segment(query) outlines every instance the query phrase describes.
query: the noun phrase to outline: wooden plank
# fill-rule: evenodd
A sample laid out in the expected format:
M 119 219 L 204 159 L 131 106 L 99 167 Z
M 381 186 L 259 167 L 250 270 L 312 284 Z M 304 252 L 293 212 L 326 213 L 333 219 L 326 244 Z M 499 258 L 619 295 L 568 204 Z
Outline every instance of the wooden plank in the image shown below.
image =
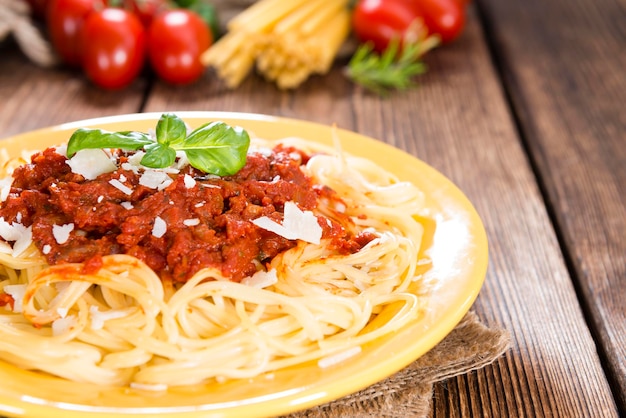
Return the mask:
M 303 118 L 326 124 L 338 123 L 340 127 L 352 127 L 352 121 L 349 117 L 344 123 L 343 118 L 351 113 L 350 85 L 344 81 L 340 72 L 336 72 L 324 77 L 317 76 L 301 87 L 296 94 L 278 90 L 274 85 L 264 81 L 261 77 L 253 74 L 246 79 L 238 89 L 230 90 L 217 80 L 208 75 L 202 80 L 190 86 L 174 87 L 161 83 L 156 84 L 146 103 L 145 111 L 169 111 L 198 110 L 254 113 L 286 117 Z M 332 97 L 327 96 L 332 91 Z M 333 92 L 334 88 L 340 89 Z
M 455 44 L 432 53 L 428 58 L 430 73 L 422 79 L 422 88 L 383 99 L 364 93 L 345 80 L 338 65 L 328 76 L 312 79 L 293 93 L 281 92 L 256 77 L 250 78 L 236 91 L 226 90 L 209 77 L 195 86 L 180 90 L 158 85 L 146 102 L 146 111 L 179 110 L 228 110 L 291 116 L 352 129 L 387 142 L 418 156 L 447 175 L 465 191 L 483 217 L 491 244 L 491 262 L 486 283 L 474 308 L 485 322 L 507 328 L 513 336 L 513 348 L 494 365 L 436 387 L 433 416 L 463 416 L 471 413 L 495 416 L 532 416 L 542 414 L 557 415 L 564 411 L 583 416 L 617 416 L 614 402 L 585 322 L 541 197 L 520 142 L 502 90 L 493 67 L 478 23 L 472 13 L 466 34 Z
M 609 373 L 622 413 L 626 414 L 626 183 L 626 113 L 623 106 L 626 101 L 626 6 L 622 0 L 568 0 L 509 2 L 493 0 L 480 0 L 494 44 L 496 56 L 499 61 L 529 149 L 544 186 L 577 280 L 577 284 Z
M 52 125 L 89 118 L 139 112 L 147 84 L 144 79 L 139 79 L 126 89 L 119 91 L 106 91 L 93 86 L 79 71 L 72 71 L 65 69 L 46 69 L 40 68 L 29 62 L 13 42 L 7 41 L 0 45 L 0 98 L 0 139 L 19 133 Z

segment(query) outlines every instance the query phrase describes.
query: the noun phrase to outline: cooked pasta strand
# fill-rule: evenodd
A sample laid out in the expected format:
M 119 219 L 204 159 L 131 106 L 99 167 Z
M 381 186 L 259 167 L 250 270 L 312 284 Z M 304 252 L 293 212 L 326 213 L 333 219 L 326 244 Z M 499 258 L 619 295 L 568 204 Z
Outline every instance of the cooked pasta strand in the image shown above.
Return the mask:
M 16 258 L 0 257 L 0 291 L 9 286 L 24 286 L 23 312 L 0 311 L 0 359 L 21 367 L 38 370 L 76 381 L 110 385 L 187 385 L 216 380 L 249 378 L 285 367 L 328 357 L 360 346 L 398 329 L 422 313 L 421 301 L 414 289 L 423 228 L 416 219 L 424 200 L 420 191 L 369 161 L 349 156 L 334 149 L 291 138 L 279 142 L 285 146 L 293 146 L 315 155 L 301 169 L 317 183 L 331 187 L 345 204 L 346 208 L 338 208 L 323 200 L 315 211 L 339 222 L 350 224 L 355 233 L 368 231 L 376 236 L 358 251 L 347 255 L 338 254 L 325 239 L 318 245 L 301 241 L 294 247 L 276 256 L 266 268 L 276 273 L 277 281 L 262 288 L 230 281 L 216 267 L 201 270 L 185 283 L 174 285 L 161 279 L 145 264 L 132 256 L 119 254 L 104 256 L 101 270 L 87 274 L 80 263 L 48 266 L 38 253 L 29 250 Z M 273 147 L 277 142 L 254 139 L 254 148 Z

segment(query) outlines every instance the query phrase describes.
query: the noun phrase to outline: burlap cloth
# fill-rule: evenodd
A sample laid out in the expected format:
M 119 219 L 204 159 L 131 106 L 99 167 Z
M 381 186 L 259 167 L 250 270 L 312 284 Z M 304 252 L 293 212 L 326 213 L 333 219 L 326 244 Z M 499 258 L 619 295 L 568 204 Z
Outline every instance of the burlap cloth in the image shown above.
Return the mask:
M 481 323 L 475 313 L 469 312 L 450 334 L 431 350 L 407 367 L 386 379 L 358 392 L 332 402 L 304 411 L 288 415 L 287 418 L 323 418 L 346 417 L 356 418 L 375 417 L 411 417 L 415 418 L 428 416 L 430 410 L 434 383 L 481 368 L 493 362 L 509 348 L 510 336 L 507 331 L 497 328 L 489 328 Z

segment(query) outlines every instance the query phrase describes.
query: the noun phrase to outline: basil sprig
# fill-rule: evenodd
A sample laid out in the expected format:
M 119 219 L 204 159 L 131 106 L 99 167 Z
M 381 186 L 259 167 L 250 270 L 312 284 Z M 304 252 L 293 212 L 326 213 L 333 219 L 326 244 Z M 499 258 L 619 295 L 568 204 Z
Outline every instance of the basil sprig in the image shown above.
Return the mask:
M 213 122 L 202 125 L 187 135 L 187 128 L 184 122 L 177 116 L 173 114 L 163 114 L 156 125 L 156 141 L 146 133 L 126 131 L 118 132 L 112 132 L 99 129 L 80 128 L 71 135 L 67 148 L 67 156 L 71 158 L 79 150 L 91 148 L 115 148 L 129 150 L 138 150 L 142 149 L 146 152 L 141 161 L 142 165 L 152 168 L 165 168 L 171 166 L 176 160 L 176 151 L 183 151 L 192 166 L 207 173 L 222 176 L 232 175 L 236 173 L 245 165 L 247 152 L 250 142 L 249 134 L 243 129 L 238 127 L 232 127 L 223 122 Z

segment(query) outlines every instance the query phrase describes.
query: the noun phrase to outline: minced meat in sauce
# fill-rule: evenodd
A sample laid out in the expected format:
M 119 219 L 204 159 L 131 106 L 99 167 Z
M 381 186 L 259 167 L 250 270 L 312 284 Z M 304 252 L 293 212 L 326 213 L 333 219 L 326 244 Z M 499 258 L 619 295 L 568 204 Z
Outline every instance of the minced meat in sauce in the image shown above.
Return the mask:
M 139 184 L 142 171 L 121 168 L 131 155 L 121 151 L 113 151 L 119 169 L 88 180 L 72 171 L 65 156 L 50 148 L 33 156 L 30 163 L 16 169 L 10 195 L 0 207 L 0 215 L 7 223 L 17 222 L 27 227 L 32 225 L 32 240 L 50 264 L 82 262 L 86 272 L 99 270 L 102 256 L 113 254 L 129 254 L 142 260 L 163 279 L 185 282 L 203 267 L 219 268 L 224 276 L 237 281 L 256 272 L 258 263 L 266 263 L 278 254 L 295 246 L 296 242 L 258 227 L 250 221 L 264 215 L 280 223 L 285 202 L 293 201 L 303 210 L 315 210 L 321 198 L 340 200 L 329 188 L 315 184 L 300 168 L 309 156 L 294 149 L 278 146 L 270 152 L 249 153 L 245 167 L 234 176 L 221 178 L 204 173 L 189 166 L 170 176 L 173 182 L 161 190 Z M 340 253 L 356 252 L 375 236 L 366 233 L 353 236 L 336 221 L 318 216 L 318 223 L 322 229 L 322 237 L 330 239 L 330 247 Z M 53 229 L 71 224 L 69 236 L 59 241 Z M 166 228 L 163 235 L 152 233 L 157 216 L 165 222 Z M 110 181 L 115 179 L 127 187 L 126 191 L 114 186 Z

